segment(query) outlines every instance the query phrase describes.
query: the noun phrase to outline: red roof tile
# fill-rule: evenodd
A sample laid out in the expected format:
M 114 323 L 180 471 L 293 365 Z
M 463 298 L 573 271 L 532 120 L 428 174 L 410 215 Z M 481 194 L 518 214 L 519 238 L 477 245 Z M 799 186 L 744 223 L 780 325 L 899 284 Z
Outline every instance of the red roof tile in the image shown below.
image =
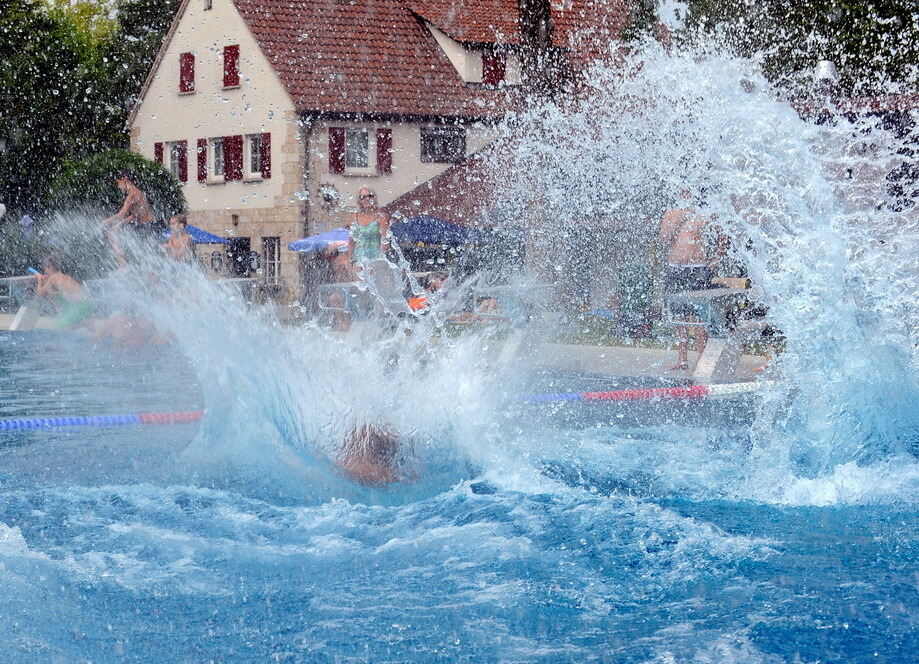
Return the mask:
M 518 0 L 407 0 L 415 13 L 457 41 L 471 43 L 497 43 L 515 45 L 520 43 Z M 553 39 L 554 45 L 569 50 L 574 64 L 582 64 L 588 60 L 607 55 L 610 41 L 617 39 L 630 18 L 627 0 L 552 0 L 551 7 L 554 26 Z
M 506 105 L 505 92 L 467 86 L 428 31 L 402 0 L 362 0 L 356 3 L 337 0 L 233 0 L 299 110 L 309 112 L 486 117 L 499 114 Z
M 511 163 L 513 139 L 500 139 L 468 156 L 464 161 L 423 183 L 386 205 L 383 210 L 393 215 L 400 215 L 410 218 L 425 214 L 456 223 L 467 224 L 479 221 L 493 206 L 501 185 L 496 179 L 502 168 L 496 168 L 497 164 Z

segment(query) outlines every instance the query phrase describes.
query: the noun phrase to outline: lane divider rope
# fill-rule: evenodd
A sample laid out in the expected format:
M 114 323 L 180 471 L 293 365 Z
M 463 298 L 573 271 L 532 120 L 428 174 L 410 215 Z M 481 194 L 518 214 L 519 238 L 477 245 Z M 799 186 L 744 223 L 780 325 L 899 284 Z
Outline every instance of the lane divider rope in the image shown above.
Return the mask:
M 731 384 L 697 385 L 682 387 L 665 387 L 589 392 L 580 392 L 526 395 L 518 399 L 525 403 L 590 402 L 612 402 L 682 399 L 699 399 L 707 397 L 726 397 L 754 392 L 770 383 L 764 381 Z M 191 411 L 151 412 L 132 414 L 44 417 L 13 419 L 0 419 L 0 431 L 77 427 L 107 427 L 198 422 L 204 417 L 204 410 Z
M 166 424 L 183 423 L 200 421 L 204 415 L 204 411 L 179 411 L 155 413 L 151 412 L 132 414 L 43 417 L 15 419 L 0 419 L 0 431 L 74 427 L 107 427 L 158 424 Z

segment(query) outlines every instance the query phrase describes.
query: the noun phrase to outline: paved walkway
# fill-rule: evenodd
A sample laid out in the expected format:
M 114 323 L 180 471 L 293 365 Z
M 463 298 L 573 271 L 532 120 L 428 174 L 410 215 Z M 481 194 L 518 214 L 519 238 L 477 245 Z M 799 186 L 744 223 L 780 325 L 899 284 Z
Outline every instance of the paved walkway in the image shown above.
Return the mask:
M 649 377 L 675 380 L 692 378 L 692 371 L 697 360 L 697 354 L 691 351 L 688 355 L 690 370 L 674 371 L 668 368 L 677 362 L 677 350 L 616 346 L 598 346 L 563 344 L 544 344 L 538 347 L 522 348 L 521 353 L 524 362 L 534 368 L 548 368 L 566 371 L 607 374 L 613 376 L 636 377 Z M 758 375 L 752 370 L 763 363 L 764 358 L 751 355 L 743 355 L 733 376 L 735 382 L 753 381 Z

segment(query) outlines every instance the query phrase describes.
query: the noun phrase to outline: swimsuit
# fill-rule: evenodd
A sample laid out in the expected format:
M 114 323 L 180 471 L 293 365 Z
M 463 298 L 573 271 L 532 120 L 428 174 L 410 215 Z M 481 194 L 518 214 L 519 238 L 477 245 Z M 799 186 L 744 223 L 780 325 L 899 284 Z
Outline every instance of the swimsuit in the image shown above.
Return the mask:
M 353 257 L 353 261 L 357 263 L 370 260 L 375 260 L 381 257 L 381 250 L 382 236 L 378 221 L 375 219 L 366 225 L 362 225 L 356 222 L 350 227 L 350 235 L 354 242 Z
M 681 265 L 667 264 L 664 274 L 664 289 L 666 294 L 673 294 L 684 293 L 688 291 L 704 290 L 712 287 L 711 280 L 713 274 L 711 269 L 705 265 Z M 689 303 L 680 302 L 670 304 L 670 314 L 681 317 L 699 316 L 699 308 Z
M 86 300 L 76 301 L 68 300 L 59 294 L 56 298 L 60 310 L 60 314 L 55 320 L 53 324 L 55 328 L 60 330 L 72 328 L 83 321 L 93 317 L 93 308 L 92 303 Z

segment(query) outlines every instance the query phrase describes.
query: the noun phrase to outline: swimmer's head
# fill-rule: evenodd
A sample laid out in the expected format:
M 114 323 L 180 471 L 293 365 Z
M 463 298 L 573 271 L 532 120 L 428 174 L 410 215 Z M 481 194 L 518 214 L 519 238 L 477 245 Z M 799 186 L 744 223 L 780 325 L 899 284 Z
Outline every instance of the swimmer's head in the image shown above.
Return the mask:
M 127 190 L 127 189 L 130 184 L 134 184 L 134 175 L 132 171 L 125 169 L 118 171 L 115 175 L 115 181 L 119 189 L 123 191 Z
M 52 253 L 45 257 L 42 264 L 43 270 L 46 274 L 52 274 L 62 271 L 62 264 L 60 259 L 57 255 Z
M 377 463 L 388 464 L 393 462 L 399 449 L 399 434 L 387 424 L 365 424 L 351 430 L 345 440 L 345 450 L 356 452 Z
M 170 227 L 174 230 L 180 229 L 185 230 L 188 224 L 187 217 L 186 213 L 179 213 L 174 215 L 170 218 L 169 223 Z

